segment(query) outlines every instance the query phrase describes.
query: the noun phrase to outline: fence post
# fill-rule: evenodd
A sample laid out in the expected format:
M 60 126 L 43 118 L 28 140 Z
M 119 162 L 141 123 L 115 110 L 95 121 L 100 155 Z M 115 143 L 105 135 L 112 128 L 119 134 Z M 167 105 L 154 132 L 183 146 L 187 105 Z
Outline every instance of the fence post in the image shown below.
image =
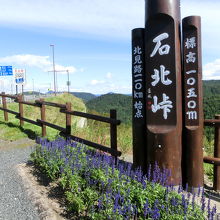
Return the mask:
M 70 114 L 66 114 L 66 134 L 69 135 L 71 134 L 71 115 Z M 71 104 L 72 103 L 68 102 L 66 104 L 66 111 L 71 111 Z
M 23 100 L 23 95 L 19 95 L 18 97 L 19 107 L 19 116 L 22 117 L 23 117 L 23 104 L 21 103 Z M 20 126 L 22 127 L 24 124 L 24 122 L 21 118 L 20 120 Z
M 46 120 L 45 107 L 45 106 L 42 102 L 40 106 L 41 116 L 41 120 L 44 121 Z M 41 125 L 42 129 L 42 137 L 46 136 L 46 125 L 43 124 Z M 45 99 L 40 99 L 41 102 L 45 101 L 43 100 Z
M 215 129 L 215 134 L 214 151 L 214 157 L 219 158 L 220 158 L 220 127 L 218 126 L 216 126 Z M 214 165 L 214 181 L 213 186 L 215 191 L 220 191 L 220 166 L 218 166 Z M 216 119 L 220 120 L 220 115 L 215 115 L 215 119 Z
M 4 96 L 2 96 L 2 100 L 3 108 L 7 109 L 6 97 Z M 5 121 L 8 121 L 8 112 L 4 111 L 4 117 Z M 2 92 L 2 95 L 5 95 L 5 92 Z
M 112 124 L 111 122 L 110 127 L 110 133 L 111 149 L 113 149 L 117 151 L 117 126 L 116 124 Z M 111 119 L 115 119 L 116 121 L 117 117 L 117 113 L 115 109 L 111 109 L 110 112 L 110 117 Z M 112 156 L 115 156 L 115 163 L 117 163 L 117 156 L 116 156 L 112 154 Z

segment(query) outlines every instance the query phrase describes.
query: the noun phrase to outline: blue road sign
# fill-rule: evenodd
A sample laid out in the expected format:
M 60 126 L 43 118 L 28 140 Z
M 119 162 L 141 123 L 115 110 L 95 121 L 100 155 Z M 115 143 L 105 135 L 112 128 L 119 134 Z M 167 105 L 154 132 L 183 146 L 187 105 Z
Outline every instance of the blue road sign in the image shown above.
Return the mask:
M 24 78 L 16 78 L 15 80 L 16 84 L 19 84 L 24 83 Z
M 12 66 L 0 66 L 0 76 L 8 76 L 13 75 L 13 73 Z

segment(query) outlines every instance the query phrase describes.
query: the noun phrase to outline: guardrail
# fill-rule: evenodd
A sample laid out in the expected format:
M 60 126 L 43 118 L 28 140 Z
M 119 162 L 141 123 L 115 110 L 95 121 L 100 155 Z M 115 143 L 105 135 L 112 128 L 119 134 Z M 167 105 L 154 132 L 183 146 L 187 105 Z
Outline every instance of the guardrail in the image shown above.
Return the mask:
M 216 119 L 207 119 L 204 121 L 204 125 L 206 126 L 210 126 L 215 127 L 215 131 L 214 150 L 214 157 L 206 156 L 205 156 L 203 161 L 206 163 L 213 164 L 214 166 L 214 173 L 213 171 L 214 176 L 213 185 L 213 189 L 216 191 L 220 191 L 220 115 L 216 115 L 215 118 Z
M 111 154 L 113 156 L 117 157 L 121 155 L 121 152 L 117 148 L 117 126 L 120 125 L 121 121 L 117 119 L 117 114 L 116 110 L 110 110 L 110 118 L 76 111 L 71 111 L 71 103 L 61 104 L 50 102 L 44 101 L 44 99 L 36 100 L 34 102 L 24 101 L 22 95 L 8 95 L 3 92 L 0 95 L 2 97 L 2 101 L 3 107 L 0 107 L 0 110 L 4 111 L 4 117 L 5 121 L 8 121 L 8 113 L 14 114 L 16 118 L 20 120 L 20 126 L 24 126 L 24 121 L 41 127 L 42 129 L 42 136 L 46 136 L 46 128 L 47 126 L 60 131 L 60 135 L 66 137 L 70 138 L 78 142 L 82 142 L 89 146 Z M 83 139 L 84 138 L 77 137 L 71 134 L 71 117 L 72 115 L 94 120 L 110 124 L 110 148 L 106 146 Z M 66 128 L 51 123 L 46 121 L 46 116 L 45 107 L 50 106 L 60 108 L 60 113 L 66 114 Z M 40 108 L 41 118 L 35 121 L 24 117 L 23 110 L 23 105 L 29 105 Z M 12 98 L 15 102 L 19 104 L 19 112 L 17 112 L 7 109 L 6 97 Z

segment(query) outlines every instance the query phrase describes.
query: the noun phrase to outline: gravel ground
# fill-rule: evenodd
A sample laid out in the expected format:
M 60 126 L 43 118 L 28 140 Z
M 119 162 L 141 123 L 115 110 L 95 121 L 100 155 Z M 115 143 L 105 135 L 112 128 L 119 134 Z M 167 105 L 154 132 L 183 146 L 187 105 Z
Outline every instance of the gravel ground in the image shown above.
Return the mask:
M 33 206 L 28 197 L 22 184 L 21 179 L 16 172 L 15 166 L 21 163 L 25 163 L 28 159 L 32 149 L 31 147 L 17 148 L 19 149 L 11 148 L 1 147 L 1 140 L 0 142 L 0 220 L 36 220 L 40 219 L 38 215 L 37 209 Z M 4 145 L 7 143 L 5 141 Z

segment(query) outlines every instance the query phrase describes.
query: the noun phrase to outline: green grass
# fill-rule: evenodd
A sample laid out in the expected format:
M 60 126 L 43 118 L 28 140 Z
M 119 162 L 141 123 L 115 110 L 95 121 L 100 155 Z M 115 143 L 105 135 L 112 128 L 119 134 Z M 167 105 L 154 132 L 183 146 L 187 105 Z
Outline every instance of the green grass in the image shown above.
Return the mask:
M 83 128 L 79 128 L 78 124 L 81 117 L 75 116 L 71 116 L 72 123 L 71 130 L 73 135 L 94 142 L 107 146 L 110 146 L 110 126 L 109 124 L 92 120 L 87 120 L 87 126 Z M 25 122 L 23 127 L 20 127 L 20 123 L 18 119 L 16 119 L 14 115 L 8 114 L 9 118 L 8 122 L 4 122 L 4 115 L 3 111 L 0 111 L 0 138 L 6 140 L 12 140 L 12 141 L 28 137 L 34 140 L 37 136 L 41 136 L 41 127 Z M 131 126 L 122 124 L 118 128 L 118 145 L 119 149 L 124 153 L 131 152 L 132 147 L 132 135 Z M 86 107 L 82 100 L 71 95 L 64 93 L 66 94 L 59 95 L 55 97 L 45 98 L 46 101 L 64 104 L 67 102 L 71 102 L 72 106 L 72 110 L 83 112 L 87 112 Z M 65 114 L 59 112 L 59 108 L 52 107 L 50 106 L 46 106 L 46 121 L 60 126 L 65 127 Z M 27 105 L 23 105 L 24 107 L 24 117 L 33 120 L 40 119 L 40 108 Z M 47 134 L 46 138 L 53 140 L 59 135 L 59 131 L 56 130 L 49 127 L 47 127 Z M 18 103 L 10 103 L 7 108 L 14 111 L 18 112 Z M 104 116 L 109 117 L 109 114 Z
M 9 118 L 8 122 L 4 121 L 4 115 L 3 111 L 0 111 L 0 135 L 1 139 L 8 140 L 16 140 L 27 137 L 34 139 L 37 136 L 41 136 L 41 127 L 25 122 L 23 127 L 20 127 L 20 123 L 18 119 L 16 119 L 14 115 L 8 113 L 8 118 Z M 72 108 L 77 111 L 81 111 L 85 112 L 86 108 L 83 102 L 79 99 L 67 94 L 63 94 L 56 97 L 45 98 L 46 101 L 60 103 L 64 104 L 67 102 L 71 102 L 73 107 Z M 60 113 L 58 108 L 52 107 L 50 106 L 46 106 L 46 121 L 58 125 L 65 127 L 65 114 Z M 24 109 L 24 117 L 33 120 L 40 119 L 40 107 L 35 107 L 28 105 L 23 105 Z M 60 133 L 54 129 L 47 127 L 47 138 L 53 139 Z M 18 112 L 18 103 L 11 103 L 6 107 L 9 109 Z M 75 118 L 72 118 L 72 122 L 74 123 L 79 119 Z
M 110 128 L 109 124 L 92 120 L 87 120 L 87 126 L 83 128 L 79 128 L 78 123 L 81 118 L 77 116 L 72 116 L 72 127 L 71 125 L 72 134 L 81 138 L 107 146 L 110 146 Z M 7 140 L 16 140 L 22 138 L 28 137 L 33 139 L 37 136 L 41 136 L 41 128 L 35 125 L 25 122 L 23 127 L 19 127 L 19 120 L 15 118 L 13 114 L 9 114 L 9 122 L 4 122 L 3 111 L 0 111 L 0 138 Z M 132 153 L 132 129 L 131 125 L 122 123 L 122 124 L 118 126 L 118 149 L 125 153 Z M 94 111 L 86 110 L 86 107 L 82 100 L 71 95 L 67 94 L 63 94 L 55 97 L 50 97 L 45 100 L 48 101 L 63 104 L 67 102 L 72 102 L 72 110 L 83 112 L 88 112 L 92 114 L 100 114 Z M 46 109 L 46 121 L 60 126 L 65 127 L 65 114 L 60 113 L 58 108 L 47 106 Z M 40 119 L 40 108 L 31 106 L 24 105 L 24 117 L 26 117 L 33 120 Z M 205 138 L 204 141 L 205 152 L 209 155 L 213 155 L 213 141 Z M 47 126 L 47 138 L 51 140 L 56 138 L 60 132 Z M 8 108 L 18 112 L 18 103 L 12 103 L 8 104 Z M 104 116 L 109 117 L 109 114 L 105 114 Z

